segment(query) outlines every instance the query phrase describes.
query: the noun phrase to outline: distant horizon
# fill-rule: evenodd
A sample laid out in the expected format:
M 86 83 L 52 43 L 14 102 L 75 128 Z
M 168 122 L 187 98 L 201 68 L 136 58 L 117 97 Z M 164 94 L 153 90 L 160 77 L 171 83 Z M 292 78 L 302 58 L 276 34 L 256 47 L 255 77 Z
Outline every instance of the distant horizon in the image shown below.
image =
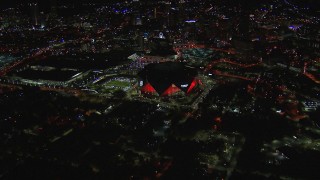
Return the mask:
M 91 2 L 96 3 L 121 2 L 125 0 L 2 0 L 0 3 L 0 9 L 11 8 L 15 7 L 20 3 L 25 3 L 36 2 L 42 4 L 43 6 L 47 6 L 50 5 L 50 1 L 55 1 L 59 4 L 64 3 L 62 4 L 69 3 L 80 3 L 78 2 L 85 3 Z M 288 0 L 288 1 L 300 4 L 306 5 L 310 3 L 316 5 L 320 5 L 320 1 L 316 0 Z M 249 0 L 249 1 L 242 2 L 246 4 L 251 3 L 255 3 L 266 1 L 264 0 L 257 0 L 259 1 L 253 0 Z M 237 0 L 229 0 L 227 1 L 232 1 L 237 2 Z M 240 0 L 239 3 L 242 3 Z M 313 6 L 312 6 L 310 7 L 315 7 Z

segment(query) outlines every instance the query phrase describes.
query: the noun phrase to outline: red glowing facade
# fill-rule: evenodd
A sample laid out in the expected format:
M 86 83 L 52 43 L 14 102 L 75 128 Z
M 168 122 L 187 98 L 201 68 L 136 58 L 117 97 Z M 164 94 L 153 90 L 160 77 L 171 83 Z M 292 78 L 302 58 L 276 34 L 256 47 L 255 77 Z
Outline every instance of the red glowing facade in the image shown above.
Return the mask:
M 173 84 L 161 95 L 164 96 L 169 96 L 175 94 L 177 92 L 181 91 L 178 87 Z
M 197 84 L 197 80 L 195 78 L 190 85 L 187 91 L 188 94 L 192 91 Z
M 181 94 L 185 94 L 187 95 L 191 93 L 200 82 L 197 78 L 197 69 L 187 66 L 183 63 L 175 62 L 163 62 L 161 63 L 148 64 L 143 70 L 139 72 L 139 78 L 140 76 L 139 83 L 140 89 L 142 94 L 154 95 L 165 96 L 169 96 Z
M 142 87 L 141 92 L 145 94 L 156 94 L 157 92 L 156 91 L 150 83 L 148 83 Z
M 143 87 L 142 85 L 141 92 L 143 94 L 157 95 L 166 96 L 171 96 L 175 94 L 180 92 L 184 92 L 186 94 L 190 94 L 195 88 L 196 87 L 201 83 L 200 80 L 194 79 L 188 86 L 187 84 L 187 89 L 186 91 L 184 87 L 179 87 L 174 84 L 172 84 L 168 87 L 167 87 L 165 91 L 161 92 L 159 92 L 150 84 L 152 83 L 146 83 Z

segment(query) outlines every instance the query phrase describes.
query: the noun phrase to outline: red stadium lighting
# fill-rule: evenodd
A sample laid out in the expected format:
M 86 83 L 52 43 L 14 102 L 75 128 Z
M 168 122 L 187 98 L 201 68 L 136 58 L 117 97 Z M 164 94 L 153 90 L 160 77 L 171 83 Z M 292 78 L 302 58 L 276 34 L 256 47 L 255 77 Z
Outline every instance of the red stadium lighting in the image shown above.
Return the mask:
M 187 94 L 189 94 L 194 88 L 197 84 L 197 80 L 195 78 L 190 85 L 187 91 Z
M 155 94 L 156 92 L 156 91 L 150 83 L 147 83 L 141 90 L 141 92 L 148 94 Z
M 183 63 L 177 62 L 164 62 L 162 63 L 157 63 L 149 64 L 141 71 L 139 73 L 140 80 L 139 81 L 141 85 L 145 85 L 141 89 L 141 93 L 146 94 L 150 94 L 162 96 L 187 95 L 191 93 L 199 83 L 199 80 L 196 78 L 197 74 L 197 69 L 187 66 Z
M 178 87 L 173 84 L 161 95 L 164 96 L 169 96 L 177 92 L 181 91 Z

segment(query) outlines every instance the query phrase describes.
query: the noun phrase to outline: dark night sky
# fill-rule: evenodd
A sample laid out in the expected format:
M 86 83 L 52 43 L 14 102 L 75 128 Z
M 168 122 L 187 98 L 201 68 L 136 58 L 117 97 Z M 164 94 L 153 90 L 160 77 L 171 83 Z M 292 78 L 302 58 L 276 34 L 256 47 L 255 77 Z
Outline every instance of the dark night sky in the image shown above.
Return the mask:
M 12 7 L 16 4 L 16 0 L 1 0 L 0 2 L 0 6 L 2 9 L 10 7 Z
M 14 7 L 18 4 L 23 3 L 36 2 L 43 6 L 50 6 L 50 2 L 53 1 L 55 1 L 59 3 L 59 4 L 66 3 L 71 3 L 88 2 L 111 2 L 112 0 L 0 0 L 0 9 L 11 8 L 9 7 Z M 114 0 L 115 1 L 117 0 Z
M 0 9 L 6 9 L 4 8 L 14 7 L 19 3 L 38 2 L 43 5 L 49 5 L 51 0 L 0 0 Z M 60 2 L 69 3 L 79 3 L 79 1 L 86 2 L 100 2 L 125 1 L 123 0 L 55 0 L 60 4 L 62 3 Z M 312 4 L 309 6 L 314 7 L 314 6 L 318 7 L 320 6 L 320 0 L 290 0 L 288 1 L 294 2 L 298 4 L 305 5 Z M 259 3 L 259 1 L 262 2 L 266 0 L 228 0 L 237 2 L 242 3 L 242 2 L 248 5 L 249 3 L 247 2 Z

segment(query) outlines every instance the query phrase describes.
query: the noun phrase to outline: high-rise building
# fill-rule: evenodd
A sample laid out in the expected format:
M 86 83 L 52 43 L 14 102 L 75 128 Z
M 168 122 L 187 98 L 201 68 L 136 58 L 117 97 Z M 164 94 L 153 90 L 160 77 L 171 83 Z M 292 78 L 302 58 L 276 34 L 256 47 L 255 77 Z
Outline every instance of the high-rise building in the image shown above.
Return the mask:
M 50 8 L 50 13 L 54 16 L 56 16 L 57 12 L 57 0 L 51 0 L 50 3 L 51 7 Z
M 32 25 L 38 25 L 40 24 L 39 20 L 39 16 L 40 16 L 38 3 L 29 3 L 28 6 L 29 4 L 31 19 Z
M 178 5 L 179 11 L 179 20 L 182 21 L 184 20 L 185 14 L 185 7 L 186 9 L 185 5 L 185 1 L 184 0 L 180 0 L 179 3 L 179 7 Z
M 143 23 L 143 21 L 141 13 L 141 2 L 138 0 L 133 0 L 133 8 L 132 21 L 133 25 L 142 25 Z
M 171 26 L 172 22 L 171 24 L 171 11 L 170 13 L 171 7 L 171 2 L 169 1 L 168 0 L 165 4 L 165 15 L 167 18 L 167 25 L 170 26 Z
M 138 43 L 141 50 L 144 50 L 144 38 L 142 32 L 140 32 L 138 40 Z

